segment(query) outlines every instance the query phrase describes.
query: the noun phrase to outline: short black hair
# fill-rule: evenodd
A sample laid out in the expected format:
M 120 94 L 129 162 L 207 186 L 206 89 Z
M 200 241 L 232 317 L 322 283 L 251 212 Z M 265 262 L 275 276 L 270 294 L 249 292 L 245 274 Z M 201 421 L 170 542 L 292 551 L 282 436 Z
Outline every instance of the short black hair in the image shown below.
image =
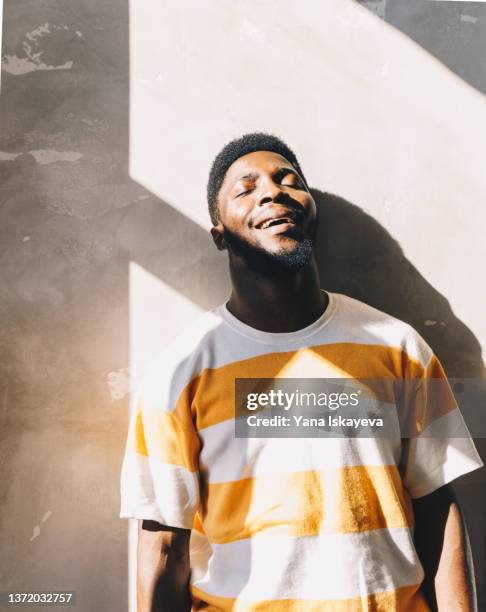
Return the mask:
M 247 154 L 258 151 L 268 151 L 276 153 L 282 156 L 288 160 L 296 170 L 308 188 L 307 183 L 295 154 L 281 139 L 274 135 L 261 132 L 255 132 L 246 134 L 227 143 L 215 158 L 212 164 L 207 185 L 207 195 L 208 207 L 211 220 L 214 226 L 218 223 L 217 197 L 227 171 L 234 162 L 241 157 Z

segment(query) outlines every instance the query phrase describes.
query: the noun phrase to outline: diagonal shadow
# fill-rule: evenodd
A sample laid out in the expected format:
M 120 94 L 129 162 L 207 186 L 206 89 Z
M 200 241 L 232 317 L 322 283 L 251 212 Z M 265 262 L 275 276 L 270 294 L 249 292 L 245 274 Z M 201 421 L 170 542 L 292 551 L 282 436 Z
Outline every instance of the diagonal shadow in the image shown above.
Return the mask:
M 385 21 L 400 31 L 418 44 L 473 87 L 486 95 L 486 72 L 485 68 L 486 50 L 484 43 L 486 32 L 486 4 L 481 2 L 462 2 L 419 0 L 386 0 Z

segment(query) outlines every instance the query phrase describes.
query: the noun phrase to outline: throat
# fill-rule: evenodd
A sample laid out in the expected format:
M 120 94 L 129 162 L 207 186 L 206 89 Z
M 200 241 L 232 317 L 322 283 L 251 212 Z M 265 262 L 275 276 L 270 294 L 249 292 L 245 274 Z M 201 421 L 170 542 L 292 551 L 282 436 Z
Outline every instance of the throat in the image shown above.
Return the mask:
M 252 279 L 247 275 L 242 279 L 235 278 L 232 274 L 233 287 L 230 299 L 227 304 L 228 310 L 238 319 L 249 326 L 264 332 L 277 333 L 286 333 L 300 330 L 310 325 L 320 317 L 326 309 L 328 304 L 328 295 L 320 289 L 318 274 L 314 265 L 305 270 L 301 270 L 300 278 L 287 279 L 283 282 L 272 282 L 268 279 Z

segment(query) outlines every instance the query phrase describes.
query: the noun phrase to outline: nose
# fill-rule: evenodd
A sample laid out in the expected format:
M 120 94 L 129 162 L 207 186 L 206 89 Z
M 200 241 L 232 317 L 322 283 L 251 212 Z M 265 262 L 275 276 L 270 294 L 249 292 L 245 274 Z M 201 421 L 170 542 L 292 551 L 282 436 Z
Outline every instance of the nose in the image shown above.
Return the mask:
M 278 202 L 282 196 L 283 192 L 279 186 L 272 180 L 267 180 L 264 185 L 262 185 L 261 193 L 258 199 L 258 205 L 261 206 L 268 204 L 272 202 Z

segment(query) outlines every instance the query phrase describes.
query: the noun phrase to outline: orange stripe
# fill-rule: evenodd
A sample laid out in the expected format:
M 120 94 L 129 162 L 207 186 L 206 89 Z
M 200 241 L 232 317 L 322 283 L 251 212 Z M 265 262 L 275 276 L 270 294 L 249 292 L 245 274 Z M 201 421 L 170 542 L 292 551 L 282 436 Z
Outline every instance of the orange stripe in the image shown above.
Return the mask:
M 202 534 L 205 534 L 201 519 L 199 512 L 196 512 L 193 523 L 192 528 L 194 530 Z
M 194 429 L 190 430 L 183 427 L 176 414 L 164 411 L 146 410 L 138 410 L 131 424 L 128 436 L 128 443 L 131 450 L 143 455 L 156 458 L 165 463 L 183 467 L 192 472 L 198 471 L 198 460 L 200 448 L 200 441 Z
M 355 612 L 429 612 L 430 609 L 419 589 L 419 584 L 389 591 L 356 598 L 337 600 L 275 600 L 255 602 L 246 601 L 239 599 L 219 597 L 206 593 L 195 586 L 191 586 L 193 598 L 193 610 L 203 610 L 207 612 Z
M 212 369 L 206 369 L 189 384 L 197 388 L 191 404 L 197 430 L 199 430 L 235 417 L 235 378 L 301 378 L 304 374 L 306 378 L 398 379 L 423 375 L 423 368 L 399 349 L 384 346 L 349 343 L 338 343 L 317 346 L 296 351 L 273 353 L 261 355 Z M 376 391 L 382 401 L 390 401 L 390 385 L 380 385 L 378 380 Z M 176 411 L 187 409 L 178 401 L 175 407 Z
M 211 543 L 224 543 L 251 537 L 264 530 L 293 537 L 339 533 L 362 532 L 376 529 L 413 526 L 413 513 L 410 499 L 403 489 L 397 466 L 354 466 L 321 470 L 313 470 L 255 478 L 249 478 L 238 481 L 208 485 L 206 498 L 202 500 L 201 515 L 203 529 Z

